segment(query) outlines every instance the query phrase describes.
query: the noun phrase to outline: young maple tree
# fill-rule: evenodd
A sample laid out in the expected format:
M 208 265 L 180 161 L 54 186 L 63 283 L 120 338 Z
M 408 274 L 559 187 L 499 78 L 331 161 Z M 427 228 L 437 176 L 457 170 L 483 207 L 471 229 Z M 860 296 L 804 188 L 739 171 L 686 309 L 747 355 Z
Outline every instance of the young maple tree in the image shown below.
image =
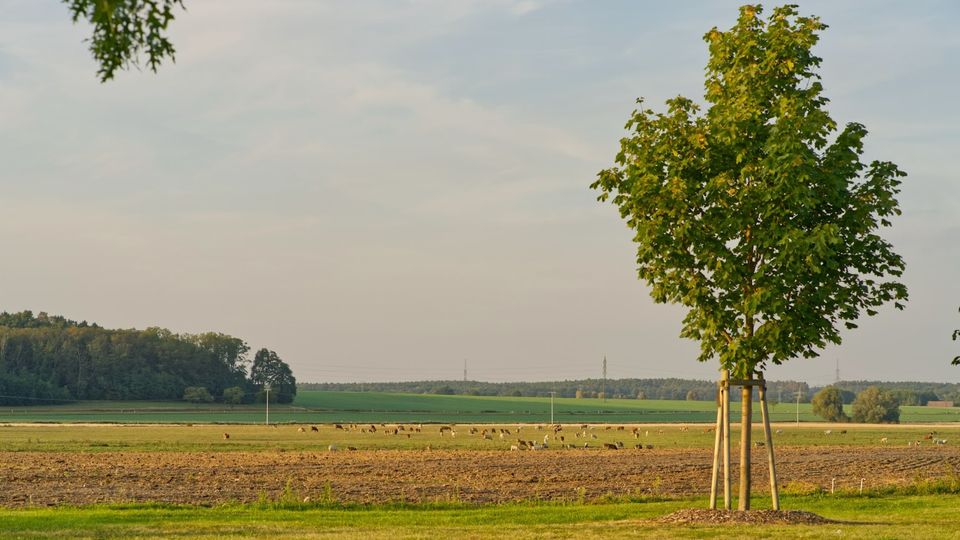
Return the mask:
M 745 5 L 730 31 L 710 30 L 703 39 L 710 45 L 705 84 L 706 113 L 690 99 L 677 97 L 667 101 L 667 113 L 657 113 L 640 105 L 628 122 L 615 167 L 601 171 L 591 187 L 600 191 L 599 200 L 613 202 L 636 235 L 638 274 L 650 287 L 656 303 L 678 303 L 688 307 L 680 335 L 701 342 L 700 362 L 718 358 L 721 367 L 741 379 L 752 379 L 770 363 L 779 364 L 797 356 L 815 357 L 825 345 L 841 343 L 841 326 L 856 328 L 855 319 L 891 301 L 900 310 L 907 297 L 906 287 L 897 281 L 904 269 L 904 261 L 877 232 L 900 212 L 896 198 L 903 172 L 888 161 L 861 162 L 866 128 L 852 122 L 840 129 L 824 108 L 827 103 L 817 70 L 822 60 L 811 52 L 825 26 L 817 17 L 799 16 L 795 5 L 779 6 L 764 20 L 760 5 Z M 739 509 L 750 508 L 750 388 L 743 388 Z

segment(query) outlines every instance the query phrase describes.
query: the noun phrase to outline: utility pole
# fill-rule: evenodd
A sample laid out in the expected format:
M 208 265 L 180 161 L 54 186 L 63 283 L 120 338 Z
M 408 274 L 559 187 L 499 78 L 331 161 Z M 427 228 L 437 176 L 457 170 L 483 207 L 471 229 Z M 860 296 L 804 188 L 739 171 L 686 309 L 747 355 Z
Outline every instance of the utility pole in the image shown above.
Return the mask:
M 551 391 L 550 394 L 551 399 L 550 402 L 550 423 L 554 425 L 554 397 L 556 393 L 555 391 Z
M 605 388 L 607 376 L 607 360 L 604 354 L 602 365 L 602 380 L 601 393 L 604 401 L 606 401 L 606 393 Z
M 463 382 L 467 382 L 467 361 L 468 360 L 464 359 L 463 379 Z
M 836 359 L 835 379 L 834 383 L 839 383 L 840 381 L 839 359 L 839 358 Z
M 801 395 L 801 391 L 799 386 L 798 384 L 798 388 L 796 392 L 796 425 L 798 429 L 799 427 L 799 408 Z
M 265 383 L 266 399 L 266 415 L 265 424 L 269 426 L 269 395 L 271 387 L 269 382 Z

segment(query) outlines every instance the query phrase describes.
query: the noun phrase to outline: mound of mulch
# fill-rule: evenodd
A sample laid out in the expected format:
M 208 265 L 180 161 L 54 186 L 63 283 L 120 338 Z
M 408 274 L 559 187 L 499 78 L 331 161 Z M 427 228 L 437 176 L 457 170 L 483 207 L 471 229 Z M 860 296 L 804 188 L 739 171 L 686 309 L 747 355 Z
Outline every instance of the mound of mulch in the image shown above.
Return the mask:
M 677 511 L 658 519 L 658 523 L 683 524 L 799 524 L 813 525 L 835 523 L 831 520 L 810 512 L 791 510 L 753 510 L 747 511 L 725 510 L 718 510 L 691 508 Z

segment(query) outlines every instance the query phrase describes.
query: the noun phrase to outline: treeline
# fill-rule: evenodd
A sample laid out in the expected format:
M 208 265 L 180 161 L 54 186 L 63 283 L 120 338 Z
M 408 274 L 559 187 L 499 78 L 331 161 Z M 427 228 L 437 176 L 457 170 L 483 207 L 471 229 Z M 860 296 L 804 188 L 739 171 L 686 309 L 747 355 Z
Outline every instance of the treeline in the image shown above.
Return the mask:
M 902 405 L 917 405 L 924 406 L 930 401 L 953 401 L 960 404 L 960 384 L 954 383 L 912 382 L 853 381 L 841 381 L 830 386 L 838 389 L 844 404 L 851 404 L 858 395 L 868 388 L 875 387 L 882 391 L 889 392 Z M 814 388 L 814 393 L 822 388 Z
M 444 381 L 383 382 L 371 383 L 302 383 L 298 386 L 303 390 L 360 391 L 454 395 L 530 397 L 549 397 L 551 392 L 556 392 L 556 397 L 577 398 L 595 398 L 677 400 L 690 400 L 711 401 L 715 399 L 716 381 L 669 378 L 658 379 L 590 379 L 536 382 L 493 382 L 448 380 Z M 807 383 L 792 381 L 767 381 L 768 395 L 771 400 L 795 401 L 799 389 L 802 403 L 809 401 L 811 394 Z M 731 400 L 740 399 L 739 392 L 731 392 Z
M 291 402 L 296 393 L 296 381 L 289 367 L 272 351 L 260 349 L 251 361 L 248 357 L 250 347 L 241 339 L 220 333 L 176 334 L 163 328 L 131 329 L 106 329 L 86 321 L 78 322 L 63 317 L 25 311 L 17 313 L 0 313 L 0 405 L 48 404 L 74 400 L 172 400 L 187 399 L 209 401 L 222 400 L 234 403 L 262 400 L 266 384 L 271 383 L 270 401 Z

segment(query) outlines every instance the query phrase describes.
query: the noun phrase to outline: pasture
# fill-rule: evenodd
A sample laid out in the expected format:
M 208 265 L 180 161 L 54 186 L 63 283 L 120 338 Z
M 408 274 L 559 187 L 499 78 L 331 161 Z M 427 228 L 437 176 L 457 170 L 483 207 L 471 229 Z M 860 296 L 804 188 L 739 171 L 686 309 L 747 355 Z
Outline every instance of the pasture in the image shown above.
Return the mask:
M 705 506 L 713 438 L 708 424 L 567 424 L 558 432 L 543 424 L 381 424 L 285 424 L 281 425 L 199 424 L 0 424 L 0 468 L 5 488 L 0 493 L 0 527 L 5 535 L 27 538 L 270 537 L 292 538 L 421 537 L 448 534 L 469 538 L 509 535 L 516 538 L 701 537 L 730 534 L 730 526 L 661 524 L 655 520 L 679 508 Z M 850 538 L 903 537 L 909 532 L 935 538 L 957 533 L 953 518 L 960 495 L 960 426 L 937 425 L 861 426 L 862 425 L 774 424 L 784 508 L 812 511 L 841 522 L 824 525 L 737 526 L 736 533 L 752 537 L 795 538 L 838 534 Z M 755 450 L 754 507 L 766 507 L 763 448 Z M 548 446 L 537 451 L 510 450 L 521 440 Z M 929 438 L 933 431 L 949 443 L 935 446 Z M 622 443 L 615 451 L 602 445 Z
M 292 405 L 271 405 L 270 422 L 287 423 L 379 422 L 396 423 L 533 423 L 550 421 L 550 398 L 531 398 L 344 392 L 301 391 Z M 223 423 L 261 423 L 265 421 L 264 404 L 235 406 L 216 404 L 191 404 L 183 402 L 138 402 L 85 401 L 60 405 L 0 407 L 0 422 Z M 554 420 L 559 423 L 648 423 L 711 422 L 715 420 L 715 407 L 712 401 L 700 401 L 557 398 L 554 403 Z M 905 423 L 944 422 L 960 422 L 960 408 L 902 407 L 901 421 Z M 793 402 L 771 405 L 771 418 L 775 423 L 796 421 L 798 407 Z M 798 419 L 802 422 L 820 421 L 812 412 L 810 404 L 800 403 Z M 738 414 L 738 403 L 732 403 L 732 412 Z M 755 418 L 759 421 L 759 411 L 755 411 Z

